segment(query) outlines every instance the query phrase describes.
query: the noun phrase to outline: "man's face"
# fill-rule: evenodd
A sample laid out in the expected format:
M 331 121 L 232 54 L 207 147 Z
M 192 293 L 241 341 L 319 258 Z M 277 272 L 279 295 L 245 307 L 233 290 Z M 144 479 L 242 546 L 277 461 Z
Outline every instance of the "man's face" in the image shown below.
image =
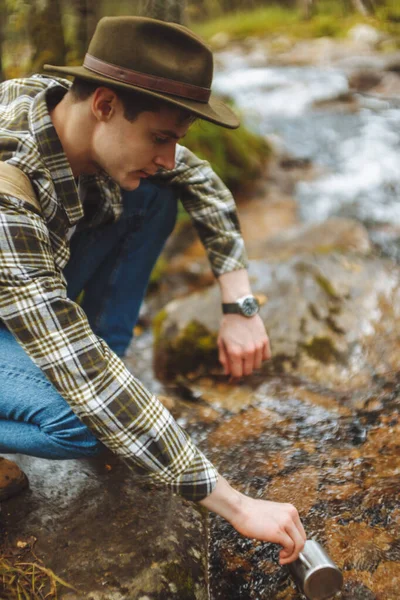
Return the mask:
M 179 139 L 185 135 L 190 125 L 190 119 L 182 122 L 181 111 L 172 107 L 163 107 L 157 112 L 141 112 L 134 122 L 130 122 L 125 118 L 122 104 L 117 97 L 109 107 L 103 106 L 104 111 L 111 111 L 111 117 L 98 120 L 92 139 L 92 164 L 96 165 L 102 169 L 125 190 L 135 190 L 139 185 L 141 179 L 154 174 L 161 168 L 170 170 L 174 168 L 176 144 Z

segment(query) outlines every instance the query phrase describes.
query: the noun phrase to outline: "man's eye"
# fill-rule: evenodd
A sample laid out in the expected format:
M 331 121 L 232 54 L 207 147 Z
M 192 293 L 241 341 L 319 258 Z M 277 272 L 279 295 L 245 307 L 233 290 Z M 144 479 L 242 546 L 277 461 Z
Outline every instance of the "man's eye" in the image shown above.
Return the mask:
M 168 143 L 169 139 L 169 138 L 158 136 L 154 136 L 154 139 L 156 143 L 163 144 Z

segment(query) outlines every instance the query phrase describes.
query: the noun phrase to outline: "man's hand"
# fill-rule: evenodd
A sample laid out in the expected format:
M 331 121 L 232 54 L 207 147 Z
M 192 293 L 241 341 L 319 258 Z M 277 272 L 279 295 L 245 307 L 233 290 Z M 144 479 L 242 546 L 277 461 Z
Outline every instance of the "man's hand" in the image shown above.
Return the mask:
M 234 528 L 242 535 L 250 538 L 254 538 L 275 543 L 283 547 L 279 554 L 280 564 L 284 565 L 297 559 L 304 546 L 306 539 L 306 535 L 302 525 L 296 508 L 291 504 L 281 503 L 259 500 L 243 496 L 243 504 L 241 513 L 230 521 Z
M 234 378 L 239 378 L 245 375 L 250 375 L 254 369 L 260 368 L 263 361 L 271 357 L 270 343 L 263 323 L 259 315 L 249 318 L 243 316 L 239 314 L 228 314 L 223 316 L 218 337 L 219 359 L 224 368 L 225 374 L 230 375 Z M 223 274 L 218 278 L 222 302 L 229 303 L 235 302 L 239 298 L 252 293 L 248 274 L 245 268 Z
M 250 498 L 233 489 L 223 477 L 219 475 L 217 485 L 211 494 L 201 501 L 200 504 L 222 516 L 241 534 L 247 537 L 279 544 L 282 548 L 279 555 L 281 566 L 297 559 L 304 546 L 306 535 L 297 511 L 293 504 L 279 503 Z
M 219 359 L 224 368 L 225 374 L 230 375 L 234 378 L 239 378 L 246 375 L 250 375 L 254 369 L 260 368 L 263 361 L 268 360 L 271 356 L 270 343 L 263 323 L 259 315 L 249 318 L 239 315 L 223 315 L 218 338 Z

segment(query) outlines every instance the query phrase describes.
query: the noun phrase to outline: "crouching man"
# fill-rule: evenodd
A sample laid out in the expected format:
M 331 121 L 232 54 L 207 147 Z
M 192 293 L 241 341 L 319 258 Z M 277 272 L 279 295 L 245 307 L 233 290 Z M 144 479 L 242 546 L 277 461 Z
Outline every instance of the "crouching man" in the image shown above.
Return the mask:
M 196 117 L 233 129 L 239 124 L 231 110 L 211 95 L 212 54 L 199 38 L 185 27 L 144 18 L 113 17 L 100 20 L 82 67 L 47 67 L 52 71 L 76 77 L 72 86 L 64 79 L 42 76 L 4 82 L 0 87 L 0 437 L 0 453 L 19 453 L 53 460 L 97 456 L 107 447 L 132 467 L 188 499 L 199 503 L 227 519 L 242 535 L 281 544 L 280 558 L 282 565 L 297 559 L 307 537 L 294 506 L 253 499 L 234 490 L 179 426 L 161 403 L 126 369 L 121 359 L 128 345 L 151 270 L 175 221 L 177 191 L 196 225 L 221 288 L 223 311 L 219 340 L 220 358 L 226 373 L 241 378 L 270 357 L 269 342 L 250 289 L 243 246 L 232 197 L 208 165 L 177 145 Z M 26 485 L 26 478 L 12 462 L 0 459 L 0 500 Z M 82 305 L 75 302 L 82 289 L 85 293 Z

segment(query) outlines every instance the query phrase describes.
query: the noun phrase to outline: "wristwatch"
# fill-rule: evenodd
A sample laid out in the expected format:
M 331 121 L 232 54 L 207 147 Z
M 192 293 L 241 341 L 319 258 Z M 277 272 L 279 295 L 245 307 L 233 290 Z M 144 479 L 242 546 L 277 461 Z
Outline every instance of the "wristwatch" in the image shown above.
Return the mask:
M 258 313 L 260 308 L 260 304 L 256 297 L 252 295 L 247 295 L 240 298 L 233 303 L 222 303 L 222 310 L 223 314 L 239 314 L 248 318 L 252 317 Z

